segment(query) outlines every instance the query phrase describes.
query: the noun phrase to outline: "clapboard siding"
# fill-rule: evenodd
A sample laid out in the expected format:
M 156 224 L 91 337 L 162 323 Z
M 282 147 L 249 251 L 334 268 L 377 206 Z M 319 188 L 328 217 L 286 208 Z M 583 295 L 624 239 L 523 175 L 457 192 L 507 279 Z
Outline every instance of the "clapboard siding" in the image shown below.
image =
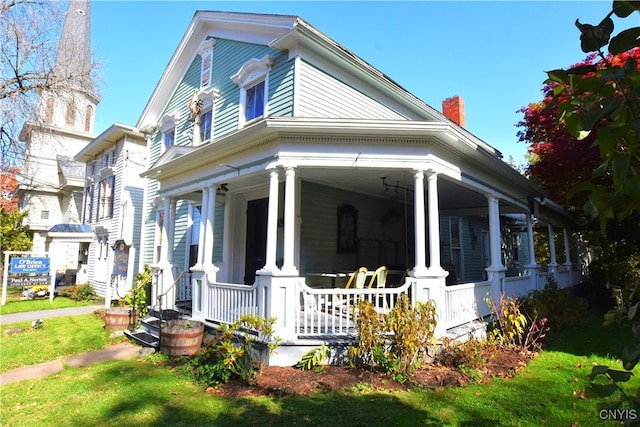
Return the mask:
M 405 251 L 403 220 L 383 225 L 381 219 L 391 206 L 402 208 L 384 199 L 341 190 L 303 181 L 302 186 L 301 213 L 303 220 L 301 231 L 301 266 L 301 273 L 323 271 L 350 270 L 362 265 L 374 270 L 380 263 L 393 264 L 405 264 L 405 259 L 398 259 L 398 254 L 388 254 L 383 258 L 378 257 L 380 242 L 397 243 L 400 249 L 400 256 Z M 357 235 L 360 245 L 359 253 L 347 254 L 337 254 L 337 209 L 344 205 L 351 205 L 358 210 Z
M 488 229 L 486 222 L 482 217 L 461 217 L 463 238 L 462 245 L 464 253 L 463 274 L 462 278 L 467 282 L 479 281 L 484 280 L 484 268 L 482 262 L 482 254 L 481 247 L 482 231 Z
M 268 109 L 271 114 L 274 108 L 278 116 L 288 109 L 285 104 L 287 96 L 292 99 L 292 95 L 286 93 L 293 83 L 287 81 L 293 79 L 288 76 L 288 68 L 285 55 L 266 46 L 223 39 L 218 39 L 215 44 L 213 56 L 212 86 L 219 91 L 220 97 L 216 103 L 214 130 L 214 140 L 238 129 L 239 100 L 240 88 L 231 79 L 245 63 L 254 58 L 260 59 L 267 55 L 275 56 L 276 60 L 269 75 Z
M 374 119 L 390 119 L 401 120 L 406 118 L 387 107 L 304 61 L 298 61 L 298 75 L 299 81 L 295 83 L 298 97 L 296 116 L 303 117 L 359 118 Z

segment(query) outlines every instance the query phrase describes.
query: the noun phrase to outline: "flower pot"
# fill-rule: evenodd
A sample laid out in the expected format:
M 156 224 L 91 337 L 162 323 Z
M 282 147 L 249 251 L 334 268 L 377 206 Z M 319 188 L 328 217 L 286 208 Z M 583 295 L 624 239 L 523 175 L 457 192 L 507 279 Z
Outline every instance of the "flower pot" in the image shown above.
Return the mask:
M 204 323 L 198 321 L 188 320 L 171 320 L 161 327 L 160 348 L 161 352 L 166 354 L 171 357 L 176 357 L 193 354 L 201 347 L 204 333 Z
M 106 329 L 115 331 L 128 329 L 130 326 L 134 327 L 138 322 L 139 318 L 137 310 L 130 307 L 115 307 L 106 309 L 104 316 L 105 326 Z

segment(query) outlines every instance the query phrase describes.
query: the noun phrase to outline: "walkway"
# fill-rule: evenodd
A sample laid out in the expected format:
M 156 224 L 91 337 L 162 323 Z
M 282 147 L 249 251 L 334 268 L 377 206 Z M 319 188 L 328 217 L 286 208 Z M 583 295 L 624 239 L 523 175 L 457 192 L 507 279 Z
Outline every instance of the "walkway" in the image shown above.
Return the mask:
M 0 386 L 19 381 L 43 377 L 60 371 L 66 366 L 76 368 L 116 359 L 123 360 L 132 359 L 138 356 L 142 347 L 133 344 L 129 342 L 122 342 L 117 344 L 108 346 L 102 349 L 48 362 L 23 367 L 0 373 Z M 104 306 L 86 306 L 80 307 L 66 308 L 4 315 L 0 316 L 0 324 L 7 324 L 56 317 L 60 317 L 92 313 L 92 312 Z

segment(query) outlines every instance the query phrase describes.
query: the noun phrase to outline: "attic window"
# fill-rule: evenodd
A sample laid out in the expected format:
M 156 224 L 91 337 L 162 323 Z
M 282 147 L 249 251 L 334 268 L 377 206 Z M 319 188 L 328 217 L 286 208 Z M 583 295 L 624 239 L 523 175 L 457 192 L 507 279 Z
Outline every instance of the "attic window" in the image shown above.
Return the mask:
M 267 115 L 267 104 L 268 82 L 269 72 L 275 59 L 273 56 L 267 55 L 260 60 L 253 58 L 242 66 L 236 75 L 231 77 L 232 81 L 240 87 L 239 114 L 239 127 L 243 127 L 247 123 Z
M 215 39 L 208 39 L 203 42 L 199 48 L 198 53 L 201 58 L 201 72 L 200 87 L 203 89 L 209 87 L 211 80 L 212 67 L 213 53 L 213 47 L 215 43 Z

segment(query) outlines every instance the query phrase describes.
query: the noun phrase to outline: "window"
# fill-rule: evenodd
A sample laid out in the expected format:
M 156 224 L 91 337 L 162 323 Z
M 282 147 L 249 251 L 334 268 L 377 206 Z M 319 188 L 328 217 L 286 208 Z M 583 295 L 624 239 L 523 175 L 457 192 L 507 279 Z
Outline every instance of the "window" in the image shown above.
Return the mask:
M 216 89 L 210 88 L 206 90 L 194 91 L 191 103 L 197 105 L 197 107 L 192 109 L 193 116 L 196 120 L 197 127 L 194 128 L 193 143 L 194 145 L 198 145 L 203 142 L 211 140 L 213 136 L 214 110 L 215 102 L 219 95 L 219 93 Z
M 42 210 L 41 213 L 40 218 L 44 220 L 50 219 L 49 218 L 49 210 Z
M 84 131 L 86 132 L 90 132 L 91 130 L 91 126 L 93 114 L 93 108 L 90 104 L 86 107 L 85 114 L 85 118 Z
M 259 60 L 254 58 L 249 61 L 241 67 L 237 74 L 231 77 L 232 81 L 240 87 L 239 112 L 239 127 L 243 127 L 247 123 L 258 118 L 265 117 L 268 113 L 267 109 L 268 79 L 270 70 L 275 58 L 268 55 Z
M 51 97 L 49 98 L 48 98 L 46 102 L 45 121 L 48 124 L 53 124 L 53 120 L 55 103 L 55 99 Z
M 104 166 L 107 167 L 111 167 L 114 165 L 115 161 L 115 152 L 112 150 L 108 151 L 107 151 L 104 156 L 105 158 L 105 162 Z
M 114 188 L 115 179 L 114 175 L 100 181 L 99 194 L 98 219 L 112 218 L 113 214 L 113 210 Z
M 65 120 L 65 124 L 69 126 L 73 126 L 75 124 L 76 118 L 76 108 L 75 101 L 71 100 L 67 103 L 66 109 Z
M 84 223 L 87 224 L 92 222 L 93 194 L 94 190 L 92 185 L 85 188 L 85 202 Z
M 264 93 L 265 83 L 266 82 L 262 81 L 257 84 L 247 89 L 246 90 L 245 115 L 245 121 L 248 122 L 252 120 L 263 116 L 264 112 Z
M 162 135 L 162 148 L 164 152 L 167 149 L 176 144 L 176 124 L 180 117 L 178 113 L 173 112 L 166 114 L 161 118 L 158 126 Z
M 175 144 L 175 128 L 173 128 L 165 132 L 163 132 L 163 141 L 165 149 L 169 148 Z
M 209 110 L 201 115 L 200 130 L 200 140 L 205 141 L 211 139 L 212 129 L 212 110 Z
M 200 87 L 204 89 L 210 86 L 211 80 L 212 67 L 213 53 L 213 47 L 215 43 L 215 39 L 206 39 L 201 45 L 198 50 L 198 54 L 200 55 L 201 59 L 201 72 Z

